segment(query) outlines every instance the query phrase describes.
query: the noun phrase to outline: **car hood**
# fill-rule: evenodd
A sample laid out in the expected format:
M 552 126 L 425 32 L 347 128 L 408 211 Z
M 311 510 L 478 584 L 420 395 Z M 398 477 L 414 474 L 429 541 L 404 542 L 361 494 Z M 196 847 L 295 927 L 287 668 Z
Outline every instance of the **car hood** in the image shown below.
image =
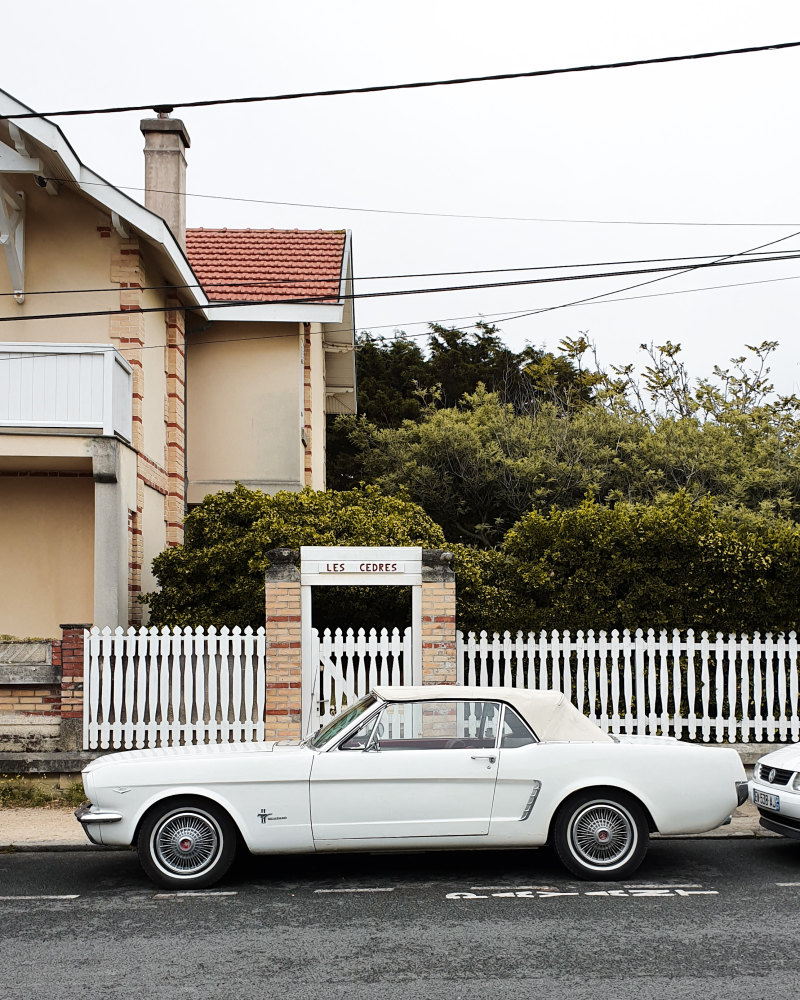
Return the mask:
M 237 744 L 218 744 L 139 749 L 110 753 L 97 759 L 84 768 L 83 773 L 88 774 L 114 764 L 162 764 L 168 760 L 192 759 L 190 760 L 232 758 L 256 754 L 290 752 L 299 750 L 302 745 L 299 741 L 272 741 L 270 742 L 253 742 Z
M 791 745 L 775 750 L 758 759 L 761 763 L 768 766 L 773 766 L 794 771 L 800 770 L 800 747 L 797 745 Z

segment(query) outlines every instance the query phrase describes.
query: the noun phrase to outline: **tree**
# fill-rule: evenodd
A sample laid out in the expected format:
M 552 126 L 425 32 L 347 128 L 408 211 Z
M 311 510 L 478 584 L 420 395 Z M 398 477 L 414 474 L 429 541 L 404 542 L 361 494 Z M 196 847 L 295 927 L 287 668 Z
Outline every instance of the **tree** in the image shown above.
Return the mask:
M 597 377 L 580 369 L 580 355 L 577 366 L 566 354 L 554 355 L 529 346 L 517 354 L 506 346 L 493 325 L 479 322 L 473 332 L 431 323 L 426 347 L 427 355 L 403 333 L 391 340 L 363 335 L 358 338 L 356 356 L 359 416 L 341 416 L 328 419 L 326 450 L 327 480 L 331 488 L 347 489 L 368 477 L 362 447 L 375 429 L 398 428 L 406 421 L 419 422 L 428 411 L 455 407 L 465 395 L 473 394 L 480 384 L 519 413 L 528 412 L 547 401 L 569 412 L 589 403 Z
M 382 496 L 375 486 L 340 492 L 281 492 L 272 496 L 237 485 L 232 491 L 210 495 L 186 517 L 184 544 L 164 550 L 153 560 L 153 571 L 162 589 L 141 598 L 149 604 L 151 625 L 262 626 L 265 614 L 264 573 L 269 564 L 267 551 L 278 547 L 298 548 L 302 545 L 370 545 L 442 547 L 445 541 L 441 529 L 416 505 L 402 498 Z M 352 588 L 343 615 L 340 611 L 341 600 L 324 593 L 314 615 L 316 625 L 359 626 L 370 622 L 393 625 L 407 622 L 404 602 L 398 601 L 397 588 Z
M 361 417 L 346 424 L 347 441 L 360 476 L 390 494 L 406 493 L 443 527 L 448 540 L 486 547 L 498 546 L 506 530 L 528 510 L 578 506 L 588 493 L 602 502 L 653 500 L 660 493 L 684 490 L 696 498 L 707 494 L 723 502 L 800 518 L 800 440 L 796 415 L 800 400 L 772 395 L 765 361 L 774 345 L 767 343 L 751 350 L 756 360 L 750 369 L 743 358 L 733 359 L 734 369 L 718 369 L 713 379 L 692 381 L 682 364 L 677 344 L 652 349 L 643 387 L 627 367 L 609 375 L 585 369 L 580 361 L 589 344 L 583 337 L 563 342 L 572 375 L 563 384 L 546 356 L 528 366 L 538 394 L 523 408 L 481 385 L 448 408 L 431 399 L 415 420 L 406 420 L 397 428 L 379 428 Z

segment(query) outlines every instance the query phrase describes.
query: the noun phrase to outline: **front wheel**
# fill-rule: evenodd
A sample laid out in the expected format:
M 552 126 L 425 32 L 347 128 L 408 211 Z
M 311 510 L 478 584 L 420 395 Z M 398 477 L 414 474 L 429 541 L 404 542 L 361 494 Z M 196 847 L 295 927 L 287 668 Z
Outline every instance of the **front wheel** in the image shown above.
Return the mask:
M 143 821 L 137 840 L 137 849 L 140 862 L 144 870 L 157 885 L 168 888 L 196 889 L 209 887 L 221 879 L 230 867 L 236 852 L 236 831 L 233 822 L 224 810 L 212 803 L 184 798 L 168 801 L 156 806 Z
M 586 880 L 618 880 L 632 874 L 640 865 L 647 851 L 649 836 L 647 820 L 641 805 L 632 797 L 620 792 L 586 792 L 574 796 L 562 805 L 557 817 L 553 834 L 554 847 L 561 861 L 572 873 Z

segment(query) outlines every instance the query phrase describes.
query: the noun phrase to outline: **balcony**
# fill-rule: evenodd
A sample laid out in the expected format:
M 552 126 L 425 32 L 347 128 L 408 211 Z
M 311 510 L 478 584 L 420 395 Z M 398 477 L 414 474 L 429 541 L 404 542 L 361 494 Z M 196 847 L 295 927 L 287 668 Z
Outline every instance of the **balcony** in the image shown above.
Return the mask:
M 112 345 L 48 343 L 0 343 L 0 429 L 28 430 L 59 433 L 118 436 L 130 443 L 132 432 L 132 369 L 126 360 Z

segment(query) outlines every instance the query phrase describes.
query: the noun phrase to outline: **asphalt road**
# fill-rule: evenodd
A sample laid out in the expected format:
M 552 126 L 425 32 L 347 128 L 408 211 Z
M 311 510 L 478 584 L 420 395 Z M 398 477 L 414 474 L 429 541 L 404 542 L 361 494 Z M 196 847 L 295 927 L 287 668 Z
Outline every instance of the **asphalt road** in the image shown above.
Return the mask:
M 568 877 L 549 851 L 307 857 L 245 860 L 214 890 L 184 896 L 155 889 L 144 876 L 133 853 L 0 854 L 0 997 L 4 1000 L 85 1000 L 222 998 L 226 1000 L 336 998 L 395 1000 L 469 1000 L 500 997 L 583 1000 L 602 998 L 718 998 L 795 1000 L 800 990 L 800 843 L 778 840 L 654 841 L 644 866 L 627 883 L 580 883 Z

